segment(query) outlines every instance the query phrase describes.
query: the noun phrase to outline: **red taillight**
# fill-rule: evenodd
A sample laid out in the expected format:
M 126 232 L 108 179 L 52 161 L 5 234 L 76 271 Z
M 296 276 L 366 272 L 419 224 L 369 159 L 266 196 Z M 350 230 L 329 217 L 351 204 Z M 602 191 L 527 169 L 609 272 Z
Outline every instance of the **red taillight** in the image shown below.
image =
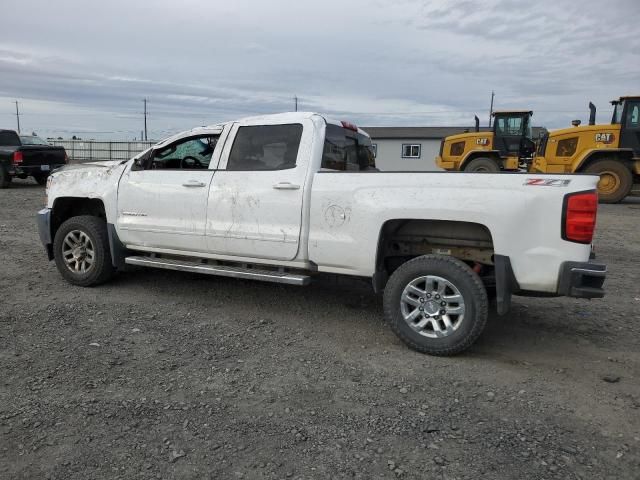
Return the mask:
M 13 163 L 14 165 L 21 164 L 23 161 L 23 153 L 19 151 L 17 151 L 13 153 Z
M 64 159 L 64 163 L 67 164 L 69 163 L 69 158 L 65 150 Z
M 593 238 L 596 222 L 598 199 L 597 192 L 584 192 L 566 195 L 564 203 L 564 210 L 563 239 L 574 242 L 586 244 L 590 244 Z
M 358 127 L 354 124 L 349 122 L 343 121 L 341 121 L 342 127 L 353 131 L 358 131 Z

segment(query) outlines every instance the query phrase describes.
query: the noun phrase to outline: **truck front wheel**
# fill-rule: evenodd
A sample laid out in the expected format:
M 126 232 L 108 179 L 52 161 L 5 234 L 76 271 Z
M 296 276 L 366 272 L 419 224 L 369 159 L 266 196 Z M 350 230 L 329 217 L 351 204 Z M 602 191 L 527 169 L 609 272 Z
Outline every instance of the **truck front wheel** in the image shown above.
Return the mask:
M 488 302 L 487 293 L 479 276 L 464 263 L 452 257 L 435 255 L 425 255 L 413 259 L 403 264 L 394 272 L 386 286 L 384 294 L 384 310 L 386 319 L 399 338 L 411 348 L 420 352 L 435 355 L 452 355 L 462 352 L 472 345 L 484 329 L 488 313 Z
M 115 270 L 112 263 L 105 220 L 93 216 L 85 215 L 73 217 L 65 221 L 56 232 L 54 240 L 54 254 L 56 265 L 61 275 L 71 284 L 87 287 L 97 285 L 106 281 L 113 275 Z
M 633 175 L 630 169 L 621 161 L 613 159 L 604 159 L 596 161 L 590 165 L 585 170 L 586 173 L 596 174 L 600 176 L 597 188 L 600 202 L 605 203 L 617 203 L 624 199 L 630 192 L 633 186 Z
M 0 189 L 7 188 L 9 187 L 11 181 L 11 177 L 4 166 L 0 163 Z
M 47 181 L 48 177 L 49 176 L 45 174 L 43 175 L 35 175 L 33 176 L 34 180 L 39 184 L 37 185 L 45 185 Z

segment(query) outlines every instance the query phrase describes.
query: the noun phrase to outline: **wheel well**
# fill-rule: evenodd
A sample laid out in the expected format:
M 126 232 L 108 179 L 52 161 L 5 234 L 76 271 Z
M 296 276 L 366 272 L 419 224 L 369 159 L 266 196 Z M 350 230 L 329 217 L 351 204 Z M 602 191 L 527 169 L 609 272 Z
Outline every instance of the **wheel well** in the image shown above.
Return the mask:
M 460 167 L 460 170 L 464 170 L 469 163 L 475 159 L 480 158 L 486 158 L 494 160 L 498 165 L 501 169 L 503 166 L 503 162 L 500 156 L 494 152 L 480 151 L 469 153 L 469 157 L 465 158 Z
M 494 251 L 492 237 L 488 228 L 481 224 L 471 222 L 436 220 L 408 219 L 389 220 L 383 225 L 379 236 L 376 263 L 376 271 L 374 277 L 374 287 L 376 291 L 381 291 L 390 275 L 404 262 L 418 256 L 428 254 L 437 254 L 450 255 L 476 267 L 479 273 L 490 275 L 493 271 L 493 255 Z
M 57 230 L 64 221 L 75 216 L 84 215 L 92 215 L 106 220 L 106 214 L 103 202 L 98 199 L 71 197 L 64 197 L 56 199 L 53 205 L 51 216 L 51 234 L 53 239 Z
M 610 152 L 604 150 L 602 151 L 597 151 L 592 153 L 580 163 L 576 170 L 578 172 L 584 171 L 584 170 L 597 161 L 602 160 L 608 159 L 613 160 L 619 160 L 623 162 L 627 167 L 631 168 L 631 161 L 633 160 L 633 156 L 632 152 Z

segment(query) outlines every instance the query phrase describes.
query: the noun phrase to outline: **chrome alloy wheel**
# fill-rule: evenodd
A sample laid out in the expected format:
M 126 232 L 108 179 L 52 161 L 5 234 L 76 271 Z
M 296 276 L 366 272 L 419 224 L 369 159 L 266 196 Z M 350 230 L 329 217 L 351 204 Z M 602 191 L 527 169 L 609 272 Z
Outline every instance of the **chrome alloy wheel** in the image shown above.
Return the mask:
M 400 300 L 401 314 L 407 324 L 415 331 L 421 335 L 431 338 L 440 338 L 449 336 L 458 329 L 464 320 L 465 308 L 464 300 L 459 290 L 453 283 L 439 276 L 428 275 L 414 279 L 404 288 Z
M 66 265 L 69 270 L 74 273 L 87 273 L 92 268 L 95 257 L 95 252 L 93 244 L 91 240 L 87 234 L 79 230 L 71 230 L 65 237 L 63 243 L 62 254 Z

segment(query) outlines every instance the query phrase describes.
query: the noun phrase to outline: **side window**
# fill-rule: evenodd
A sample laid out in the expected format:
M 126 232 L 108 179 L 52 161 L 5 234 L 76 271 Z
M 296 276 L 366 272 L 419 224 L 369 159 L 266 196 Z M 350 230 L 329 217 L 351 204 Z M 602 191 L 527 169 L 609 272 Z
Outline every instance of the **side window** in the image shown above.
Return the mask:
M 640 103 L 632 103 L 628 106 L 629 111 L 627 123 L 627 127 L 634 128 L 638 128 L 640 125 Z
M 180 169 L 193 170 L 208 169 L 215 146 L 219 137 L 217 136 L 198 136 L 200 137 L 183 139 L 175 143 L 154 151 L 149 163 L 147 169 L 175 170 Z
M 402 144 L 402 158 L 420 158 L 421 154 L 421 144 Z
M 239 127 L 229 157 L 226 169 L 234 171 L 257 171 L 290 169 L 295 167 L 303 129 L 302 124 L 287 124 L 283 125 L 264 125 Z

